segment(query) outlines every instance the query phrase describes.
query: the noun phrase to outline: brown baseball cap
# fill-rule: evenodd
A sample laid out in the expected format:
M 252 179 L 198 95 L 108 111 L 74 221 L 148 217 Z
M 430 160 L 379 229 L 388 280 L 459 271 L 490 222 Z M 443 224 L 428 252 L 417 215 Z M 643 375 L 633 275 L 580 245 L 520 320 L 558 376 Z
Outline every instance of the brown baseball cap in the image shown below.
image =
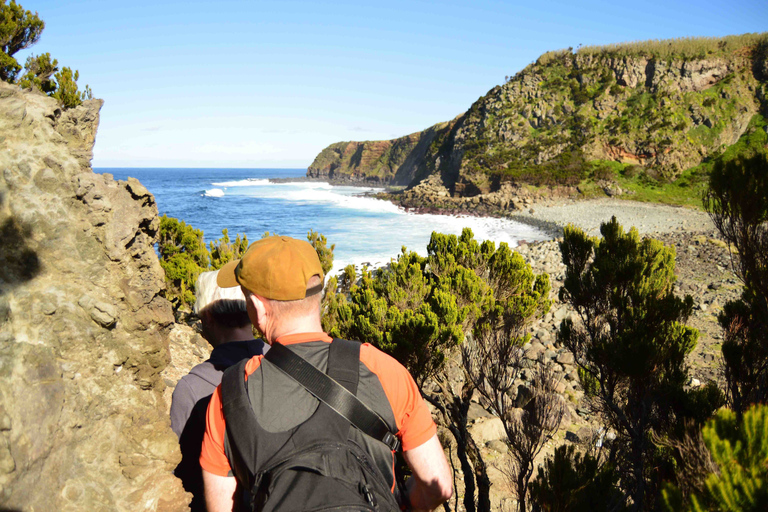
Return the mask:
M 269 236 L 251 244 L 241 258 L 228 263 L 220 269 L 217 278 L 217 284 L 222 288 L 241 286 L 262 297 L 269 299 L 283 301 L 298 300 L 321 292 L 323 288 L 322 282 L 324 275 L 320 261 L 314 248 L 310 243 L 285 236 Z M 317 274 L 322 283 L 307 290 L 308 279 Z

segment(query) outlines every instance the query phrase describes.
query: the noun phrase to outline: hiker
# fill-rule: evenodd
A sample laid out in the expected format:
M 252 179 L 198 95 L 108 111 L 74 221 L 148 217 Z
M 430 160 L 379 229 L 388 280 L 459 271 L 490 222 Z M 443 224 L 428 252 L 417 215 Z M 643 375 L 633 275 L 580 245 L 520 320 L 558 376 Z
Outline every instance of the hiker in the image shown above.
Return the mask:
M 315 510 L 328 505 L 347 510 L 400 510 L 392 493 L 396 491 L 394 454 L 401 443 L 404 460 L 413 472 L 404 495 L 413 510 L 432 510 L 452 495 L 451 474 L 433 420 L 412 377 L 399 362 L 370 345 L 333 339 L 322 331 L 320 309 L 324 274 L 314 248 L 307 242 L 275 235 L 253 243 L 239 261 L 230 262 L 219 271 L 218 284 L 222 287 L 240 286 L 245 294 L 249 317 L 271 346 L 267 354 L 244 361 L 228 370 L 211 398 L 207 413 L 207 426 L 200 456 L 208 512 L 231 511 L 242 494 L 235 492 L 238 482 L 250 493 L 252 510 Z M 305 380 L 307 374 L 325 382 L 326 389 Z M 289 370 L 286 360 L 296 364 L 302 371 Z M 373 420 L 364 427 L 360 417 Z M 338 404 L 333 397 L 342 396 Z
M 172 428 L 179 438 L 182 460 L 174 473 L 181 479 L 185 489 L 195 495 L 190 506 L 192 511 L 205 511 L 202 489 L 202 476 L 199 461 L 200 449 L 205 429 L 205 414 L 210 396 L 221 381 L 223 371 L 234 363 L 263 353 L 265 345 L 262 340 L 253 338 L 252 325 L 246 310 L 245 297 L 239 288 L 220 288 L 216 283 L 217 271 L 201 273 L 196 283 L 196 300 L 193 311 L 201 319 L 202 335 L 213 347 L 209 359 L 193 368 L 190 373 L 181 378 L 173 392 L 170 414 Z

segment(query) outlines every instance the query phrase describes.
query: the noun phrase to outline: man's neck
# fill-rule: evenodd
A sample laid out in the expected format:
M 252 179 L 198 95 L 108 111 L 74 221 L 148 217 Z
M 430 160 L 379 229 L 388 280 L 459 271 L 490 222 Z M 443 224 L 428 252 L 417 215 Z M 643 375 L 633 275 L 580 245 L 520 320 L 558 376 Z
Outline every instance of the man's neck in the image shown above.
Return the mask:
M 321 323 L 318 319 L 301 318 L 303 319 L 293 319 L 293 321 L 289 323 L 284 323 L 274 326 L 270 333 L 265 333 L 265 337 L 270 344 L 279 337 L 294 334 L 313 332 L 324 332 Z

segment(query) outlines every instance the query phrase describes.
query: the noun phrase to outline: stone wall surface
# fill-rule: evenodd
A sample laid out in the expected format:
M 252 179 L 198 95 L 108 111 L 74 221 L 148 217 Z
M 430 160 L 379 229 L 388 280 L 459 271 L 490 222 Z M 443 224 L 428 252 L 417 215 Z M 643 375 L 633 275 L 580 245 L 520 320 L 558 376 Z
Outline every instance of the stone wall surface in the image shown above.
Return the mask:
M 168 361 L 168 335 L 174 320 L 170 304 L 159 295 L 164 286 L 163 273 L 153 248 L 159 223 L 154 198 L 137 180 L 115 181 L 110 175 L 93 174 L 90 163 L 102 100 L 88 100 L 79 107 L 63 110 L 53 98 L 0 82 L 0 340 L 0 510 L 185 510 L 189 498 L 171 472 L 181 457 L 166 412 L 161 374 Z

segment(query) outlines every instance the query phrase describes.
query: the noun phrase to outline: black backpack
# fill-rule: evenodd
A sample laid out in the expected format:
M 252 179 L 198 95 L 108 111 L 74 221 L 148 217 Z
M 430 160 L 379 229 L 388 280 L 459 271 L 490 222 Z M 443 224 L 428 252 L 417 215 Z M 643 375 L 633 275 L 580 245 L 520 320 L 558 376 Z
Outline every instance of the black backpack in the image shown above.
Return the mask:
M 358 385 L 360 343 L 334 339 L 329 349 L 327 376 L 287 348 L 275 342 L 264 357 L 301 384 L 321 401 L 315 413 L 306 421 L 288 432 L 268 433 L 258 423 L 250 403 L 244 378 L 247 359 L 228 369 L 222 379 L 222 402 L 226 424 L 228 454 L 237 480 L 249 491 L 250 510 L 263 512 L 336 510 L 341 511 L 375 511 L 398 512 L 400 508 L 387 480 L 367 452 L 348 438 L 352 423 L 362 430 L 395 450 L 398 444 L 396 438 L 377 415 L 354 397 Z M 360 407 L 364 408 L 375 417 L 360 412 Z

